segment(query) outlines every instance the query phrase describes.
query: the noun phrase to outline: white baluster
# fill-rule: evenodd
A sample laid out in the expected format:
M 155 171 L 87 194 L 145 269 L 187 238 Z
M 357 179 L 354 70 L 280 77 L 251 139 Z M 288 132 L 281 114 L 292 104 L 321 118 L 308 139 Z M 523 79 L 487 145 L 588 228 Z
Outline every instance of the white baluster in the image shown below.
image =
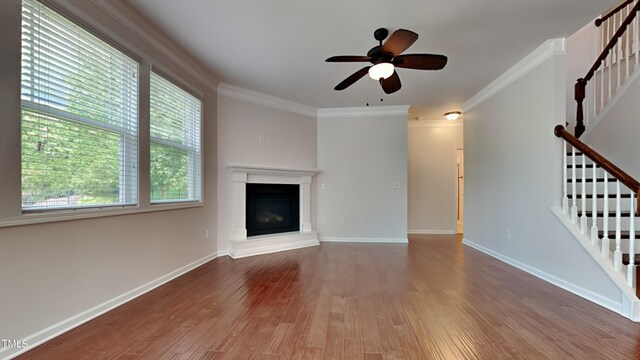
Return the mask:
M 640 54 L 640 52 L 638 52 L 638 35 L 640 35 L 638 32 L 638 30 L 640 27 L 640 17 L 639 19 L 637 14 L 636 13 L 636 18 L 634 22 L 635 22 L 636 26 L 635 34 L 633 37 L 633 42 L 637 45 L 635 46 L 636 54 L 636 64 L 638 64 L 638 54 Z M 633 70 L 637 69 L 634 66 Z
M 627 26 L 627 28 L 625 31 L 625 51 L 624 55 L 625 61 L 626 72 L 625 81 L 629 76 L 629 62 L 630 58 L 629 54 L 630 54 L 629 50 L 630 36 L 630 26 Z M 627 7 L 627 15 L 629 14 L 629 10 Z
M 630 199 L 630 214 L 629 237 L 629 264 L 627 267 L 627 282 L 630 287 L 635 287 L 635 274 L 636 276 L 635 267 L 635 214 L 636 210 L 635 201 L 635 195 L 634 191 L 630 191 L 631 196 Z
M 595 163 L 593 163 L 593 167 L 592 176 L 593 179 L 592 184 L 592 218 L 591 235 L 590 237 L 592 245 L 597 245 L 598 241 L 597 210 L 597 181 L 596 183 L 597 175 L 597 167 Z M 609 201 L 606 198 L 605 201 Z
M 621 238 L 621 198 L 620 181 L 616 179 L 616 206 L 615 237 L 614 265 L 614 271 L 620 271 L 622 266 Z M 605 183 L 606 181 L 609 179 L 605 179 Z
M 574 225 L 577 221 L 577 206 L 576 177 L 576 162 L 575 160 L 576 156 L 575 147 L 572 146 L 572 180 L 571 178 L 572 184 L 572 199 L 571 216 L 571 220 Z
M 601 112 L 603 108 L 604 104 L 605 83 L 605 72 L 607 59 L 605 58 L 603 61 L 602 67 L 600 73 L 600 87 L 599 91 L 600 93 L 600 97 L 599 112 Z
M 580 230 L 585 235 L 587 227 L 586 204 L 586 158 L 583 152 L 582 157 L 582 172 L 581 205 Z
M 568 214 L 569 209 L 568 204 L 568 186 L 567 171 L 568 173 L 567 164 L 567 143 L 563 139 L 563 191 L 562 206 L 562 210 L 564 214 Z
M 616 66 L 617 70 L 617 76 L 616 91 L 618 91 L 618 89 L 621 85 L 621 72 L 622 62 L 621 64 L 622 58 L 622 46 L 621 42 L 623 38 L 621 36 L 615 46 L 617 55 L 616 63 L 617 62 Z M 620 16 L 622 15 L 621 13 Z
M 597 75 L 598 77 L 598 73 L 597 71 L 595 75 L 596 77 L 593 81 L 593 87 L 592 85 L 593 91 L 593 117 L 595 120 L 598 116 L 598 82 Z
M 613 65 L 613 59 L 614 49 L 610 49 L 609 53 L 608 72 L 608 95 L 606 99 L 607 103 L 608 102 L 612 95 L 612 75 L 613 69 L 612 71 Z
M 604 188 L 604 193 L 603 195 L 605 200 L 603 204 L 603 235 L 601 243 L 601 255 L 606 258 L 609 258 L 610 248 L 608 233 L 609 225 L 608 227 L 609 221 L 609 203 L 608 199 L 609 199 L 608 185 L 605 181 Z M 606 180 L 608 175 L 606 171 L 603 168 L 603 174 Z M 596 181 L 596 179 L 593 180 Z

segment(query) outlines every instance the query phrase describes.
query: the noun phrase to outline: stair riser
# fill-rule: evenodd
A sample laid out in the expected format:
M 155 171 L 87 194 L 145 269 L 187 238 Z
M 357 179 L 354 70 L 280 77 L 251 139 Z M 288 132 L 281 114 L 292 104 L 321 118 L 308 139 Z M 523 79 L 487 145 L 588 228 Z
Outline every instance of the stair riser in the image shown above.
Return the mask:
M 621 209 L 628 212 L 630 208 L 630 203 L 631 199 L 627 198 L 626 199 L 622 198 L 621 201 Z M 602 211 L 604 207 L 605 199 L 596 199 L 596 205 L 598 211 Z M 608 199 L 607 201 L 610 211 L 615 211 L 616 199 Z M 592 210 L 593 201 L 595 200 L 587 198 L 585 201 L 586 203 L 586 210 Z M 580 210 L 582 204 L 582 200 L 579 196 L 576 200 L 577 200 L 577 205 Z M 573 203 L 573 199 L 569 198 L 569 205 L 571 206 Z
M 628 231 L 629 227 L 630 219 L 628 218 L 621 218 L 621 229 L 624 231 Z M 615 231 L 615 217 L 609 219 L 609 226 L 608 231 Z M 598 218 L 596 222 L 599 230 L 602 231 L 603 229 L 603 218 Z M 637 217 L 635 221 L 635 226 L 636 230 L 640 230 L 640 221 Z M 590 230 L 592 223 L 592 219 L 588 218 L 587 222 L 588 226 L 588 230 Z M 580 218 L 580 211 L 577 216 Z M 640 236 L 636 238 L 640 240 Z M 580 220 L 578 219 L 578 225 Z
M 629 240 L 622 239 L 621 242 L 621 248 L 622 252 L 627 253 L 629 253 Z M 614 238 L 610 238 L 610 250 L 613 251 L 616 249 L 615 240 Z M 635 247 L 635 254 L 640 254 L 640 241 L 636 240 Z

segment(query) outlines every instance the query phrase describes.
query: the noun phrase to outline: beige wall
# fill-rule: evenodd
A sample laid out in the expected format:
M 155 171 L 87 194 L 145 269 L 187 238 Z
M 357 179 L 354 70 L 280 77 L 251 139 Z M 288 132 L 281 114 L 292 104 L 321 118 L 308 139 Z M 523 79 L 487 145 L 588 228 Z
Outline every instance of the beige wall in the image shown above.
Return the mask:
M 407 237 L 407 115 L 388 116 L 334 117 L 318 118 L 318 165 L 321 171 L 318 177 L 318 229 L 321 240 L 386 241 L 406 241 Z M 394 189 L 394 182 L 399 183 L 400 189 Z M 320 186 L 325 183 L 325 190 Z
M 91 26 L 132 50 L 135 54 L 151 61 L 192 86 L 203 94 L 203 126 L 204 206 L 187 209 L 51 223 L 0 228 L 0 339 L 21 339 L 216 252 L 216 204 L 217 168 L 216 128 L 217 100 L 215 94 L 204 82 L 216 84 L 212 76 L 196 77 L 185 69 L 192 66 L 203 73 L 191 59 L 175 48 L 169 47 L 182 64 L 177 64 L 130 30 L 88 1 L 72 0 L 60 3 L 72 13 L 80 16 Z M 0 1 L 0 129 L 0 162 L 2 166 L 0 185 L 0 213 L 5 215 L 19 208 L 19 190 L 19 150 L 16 155 L 16 128 L 19 124 L 19 106 L 20 0 Z M 139 26 L 146 26 L 143 20 L 134 17 L 131 21 Z M 205 238 L 205 229 L 211 229 L 211 238 Z M 154 38 L 165 46 L 172 46 L 162 39 Z
M 485 101 L 471 109 L 465 109 L 464 147 L 465 151 L 465 239 L 538 274 L 546 279 L 603 304 L 621 307 L 622 293 L 585 249 L 549 209 L 560 204 L 562 144 L 553 134 L 554 125 L 565 123 L 565 71 L 564 56 L 556 54 Z
M 462 126 L 434 126 L 410 123 L 408 133 L 408 225 L 409 233 L 455 233 L 456 229 L 457 215 L 457 150 L 463 147 L 462 139 L 463 131 Z
M 231 175 L 227 168 L 230 163 L 238 164 L 303 169 L 312 169 L 317 167 L 317 148 L 316 143 L 317 133 L 316 118 L 290 112 L 225 96 L 218 95 L 218 189 L 219 197 L 218 220 L 219 226 L 218 230 L 219 250 L 228 250 L 228 242 L 231 237 Z M 312 199 L 312 220 L 315 209 L 315 199 Z M 259 142 L 262 135 L 264 142 Z M 286 145 L 281 145 L 283 139 Z

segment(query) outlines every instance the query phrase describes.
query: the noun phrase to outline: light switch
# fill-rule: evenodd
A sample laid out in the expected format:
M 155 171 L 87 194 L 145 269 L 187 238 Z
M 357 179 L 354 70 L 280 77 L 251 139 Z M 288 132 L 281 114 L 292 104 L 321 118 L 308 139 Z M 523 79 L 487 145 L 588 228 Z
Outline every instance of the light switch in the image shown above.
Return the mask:
M 262 135 L 260 135 L 259 138 L 259 142 L 260 144 L 264 144 L 265 142 L 265 137 Z

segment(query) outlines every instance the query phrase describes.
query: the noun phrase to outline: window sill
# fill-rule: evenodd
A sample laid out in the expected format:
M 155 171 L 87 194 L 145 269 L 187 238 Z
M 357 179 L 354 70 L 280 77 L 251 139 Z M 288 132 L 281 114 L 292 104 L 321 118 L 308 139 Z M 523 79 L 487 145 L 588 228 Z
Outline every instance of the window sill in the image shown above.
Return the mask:
M 64 210 L 55 210 L 44 212 L 26 213 L 13 217 L 0 219 L 0 228 L 25 225 L 66 221 L 95 218 L 145 213 L 174 210 L 203 207 L 205 203 L 201 202 L 168 203 L 164 204 L 154 204 L 147 207 L 133 206 L 113 207 L 97 209 L 96 208 L 86 209 Z

